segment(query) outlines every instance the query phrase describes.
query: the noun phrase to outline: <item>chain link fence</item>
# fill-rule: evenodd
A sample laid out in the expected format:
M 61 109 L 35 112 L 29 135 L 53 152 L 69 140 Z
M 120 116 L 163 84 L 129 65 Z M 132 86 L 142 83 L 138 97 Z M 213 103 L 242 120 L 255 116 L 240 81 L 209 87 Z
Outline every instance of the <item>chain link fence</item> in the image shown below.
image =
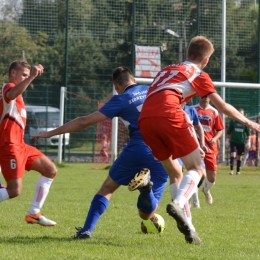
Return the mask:
M 211 76 L 214 81 L 221 81 L 221 54 L 223 46 L 221 46 L 222 22 L 222 1 L 208 0 L 188 0 L 184 1 L 172 0 L 120 0 L 116 1 L 108 0 L 40 0 L 23 0 L 19 1 L 11 0 L 0 0 L 0 49 L 1 53 L 0 66 L 0 78 L 3 83 L 7 81 L 8 66 L 13 60 L 20 59 L 26 60 L 31 64 L 41 63 L 45 67 L 44 74 L 33 82 L 23 95 L 26 105 L 59 107 L 61 86 L 65 86 L 67 90 L 65 105 L 65 122 L 79 116 L 89 114 L 98 109 L 98 103 L 103 102 L 111 96 L 112 90 L 111 72 L 117 67 L 123 65 L 135 70 L 135 45 L 160 47 L 161 53 L 161 67 L 184 60 L 186 53 L 187 44 L 192 37 L 199 34 L 206 36 L 214 43 L 215 51 L 206 70 Z M 258 1 L 246 0 L 226 0 L 226 81 L 255 83 L 259 81 L 258 45 L 259 33 L 258 29 L 259 11 Z M 79 132 L 70 134 L 69 144 L 65 146 L 63 157 L 65 161 L 72 161 L 82 157 L 84 161 L 93 162 L 99 137 L 101 133 L 97 133 L 98 126 L 93 126 Z M 226 88 L 226 100 L 237 108 L 242 107 L 247 115 L 252 118 L 259 115 L 259 90 L 245 89 L 230 89 Z M 57 146 L 44 145 L 39 148 L 54 158 L 57 152 Z M 119 135 L 120 141 L 118 147 L 119 153 L 126 138 L 126 134 L 123 129 Z M 195 97 L 191 103 L 199 102 Z M 174 31 L 175 35 L 168 33 Z

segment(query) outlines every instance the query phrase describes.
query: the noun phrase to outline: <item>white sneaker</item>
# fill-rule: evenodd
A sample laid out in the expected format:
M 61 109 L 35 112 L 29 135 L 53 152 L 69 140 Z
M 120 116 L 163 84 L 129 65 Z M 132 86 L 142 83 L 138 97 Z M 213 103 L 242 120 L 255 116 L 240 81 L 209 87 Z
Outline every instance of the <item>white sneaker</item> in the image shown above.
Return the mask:
M 200 202 L 199 201 L 197 202 L 193 202 L 193 207 L 196 208 L 200 208 Z
M 232 172 L 231 170 L 229 174 L 232 175 L 233 175 L 233 169 Z
M 27 214 L 25 217 L 25 221 L 29 224 L 38 224 L 44 226 L 55 226 L 57 223 L 56 222 L 46 218 L 47 217 L 45 217 L 40 213 L 36 214 Z
M 211 193 L 210 195 L 210 191 L 206 192 L 204 190 L 204 186 L 202 189 L 203 194 L 204 192 L 206 202 L 211 205 L 213 203 L 213 199 Z
M 236 175 L 240 175 L 240 172 L 237 172 Z

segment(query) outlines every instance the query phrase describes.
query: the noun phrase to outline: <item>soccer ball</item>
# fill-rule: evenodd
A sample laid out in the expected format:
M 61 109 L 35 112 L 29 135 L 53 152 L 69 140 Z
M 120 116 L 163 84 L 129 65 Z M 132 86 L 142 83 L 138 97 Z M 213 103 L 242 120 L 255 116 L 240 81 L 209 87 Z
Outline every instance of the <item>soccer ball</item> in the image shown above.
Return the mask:
M 156 234 L 160 234 L 164 232 L 165 228 L 165 221 L 162 216 L 161 216 L 158 214 L 154 214 L 154 215 L 151 219 L 147 220 L 142 220 L 141 225 L 141 231 L 146 234 L 151 234 L 149 233 Z

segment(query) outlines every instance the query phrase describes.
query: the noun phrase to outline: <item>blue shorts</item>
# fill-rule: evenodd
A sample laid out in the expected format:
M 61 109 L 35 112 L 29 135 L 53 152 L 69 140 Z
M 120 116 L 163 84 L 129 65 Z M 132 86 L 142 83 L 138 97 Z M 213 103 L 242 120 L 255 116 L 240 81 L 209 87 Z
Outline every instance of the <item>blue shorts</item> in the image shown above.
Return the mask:
M 132 142 L 130 141 L 120 154 L 111 167 L 109 173 L 110 177 L 118 184 L 122 185 L 127 186 L 134 177 L 136 173 L 140 171 L 143 168 L 149 168 L 151 175 L 151 180 L 153 183 L 153 187 L 152 189 L 157 200 L 160 201 L 167 183 L 168 179 L 168 175 L 164 169 L 160 161 L 154 159 L 153 155 L 149 147 L 143 142 L 134 140 L 136 141 Z

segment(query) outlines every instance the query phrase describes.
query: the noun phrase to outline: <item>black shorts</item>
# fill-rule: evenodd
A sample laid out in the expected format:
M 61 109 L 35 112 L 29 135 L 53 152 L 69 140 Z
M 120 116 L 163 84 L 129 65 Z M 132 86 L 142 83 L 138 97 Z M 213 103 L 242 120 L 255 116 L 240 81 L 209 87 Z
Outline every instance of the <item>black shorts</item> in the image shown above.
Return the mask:
M 236 154 L 239 155 L 244 155 L 245 149 L 245 144 L 238 144 L 233 142 L 232 141 L 230 145 L 231 149 L 231 153 L 234 152 L 238 153 Z

